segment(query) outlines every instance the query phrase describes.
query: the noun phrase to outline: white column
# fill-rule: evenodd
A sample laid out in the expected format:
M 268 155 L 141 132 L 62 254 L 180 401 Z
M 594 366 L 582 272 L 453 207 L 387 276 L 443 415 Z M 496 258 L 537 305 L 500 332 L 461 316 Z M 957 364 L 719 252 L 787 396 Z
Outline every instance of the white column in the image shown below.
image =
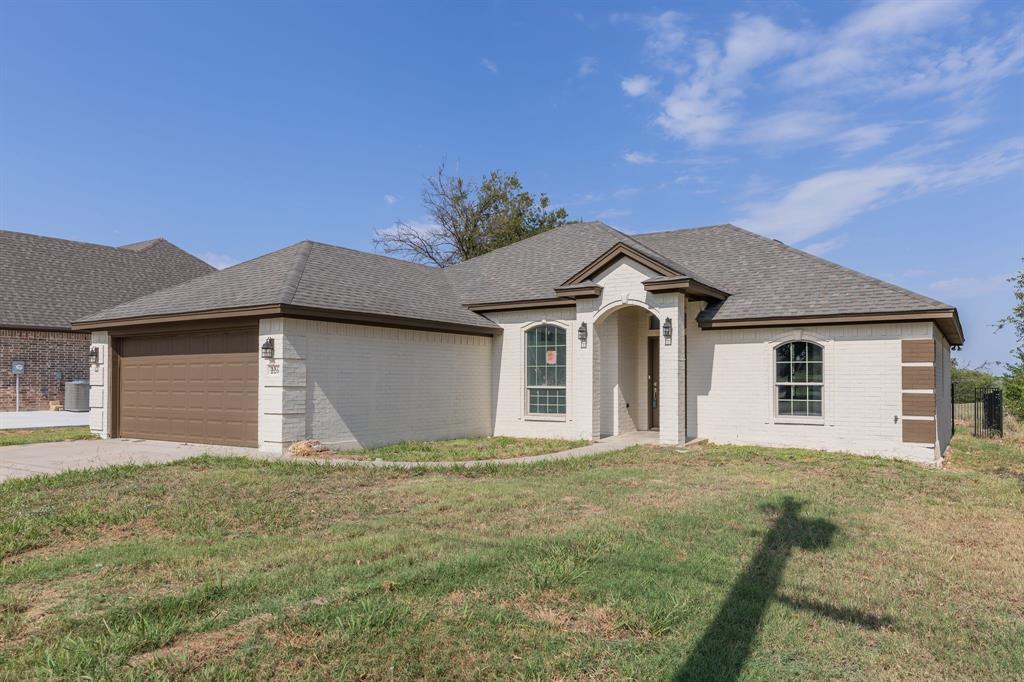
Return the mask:
M 98 348 L 98 359 L 94 362 L 90 362 L 89 375 L 89 405 L 90 409 L 89 422 L 91 432 L 104 439 L 109 438 L 111 431 L 109 403 L 112 364 L 111 359 L 111 338 L 107 331 L 92 332 L 90 346 Z
M 274 358 L 265 360 L 261 355 L 259 362 L 258 431 L 259 450 L 266 452 L 284 453 L 292 443 L 306 438 L 306 337 L 289 331 L 289 320 L 281 317 L 260 320 L 259 343 L 261 348 L 268 338 L 274 340 Z
M 585 439 L 595 440 L 600 437 L 599 429 L 598 384 L 600 377 L 600 370 L 598 366 L 597 344 L 594 320 L 599 299 L 576 299 L 576 317 L 570 338 L 574 348 L 573 415 L 578 436 Z M 585 348 L 581 346 L 577 333 L 581 323 L 586 323 L 588 336 Z
M 663 293 L 653 297 L 660 323 L 664 327 L 665 321 L 670 319 L 672 330 L 671 338 L 668 342 L 663 333 L 659 336 L 660 351 L 659 384 L 659 442 L 665 445 L 677 445 L 685 442 L 685 408 L 686 404 L 685 349 L 685 295 L 680 293 Z

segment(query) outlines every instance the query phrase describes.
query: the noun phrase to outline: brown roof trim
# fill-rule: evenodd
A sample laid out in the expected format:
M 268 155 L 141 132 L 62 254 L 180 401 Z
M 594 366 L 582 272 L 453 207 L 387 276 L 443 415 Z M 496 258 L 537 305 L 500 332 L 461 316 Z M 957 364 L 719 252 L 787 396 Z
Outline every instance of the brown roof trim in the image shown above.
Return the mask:
M 465 305 L 469 310 L 477 312 L 527 309 L 534 308 L 567 307 L 575 307 L 575 301 L 564 298 L 547 298 L 545 299 L 530 299 L 498 302 L 482 303 L 473 303 Z
M 564 287 L 556 287 L 555 291 L 559 296 L 569 298 L 592 298 L 600 296 L 604 288 L 598 285 L 584 286 L 575 285 Z
M 814 326 L 838 324 L 856 324 L 886 322 L 917 321 L 933 321 L 941 330 L 951 345 L 963 345 L 964 337 L 956 308 L 927 311 L 916 311 L 884 313 L 841 314 L 789 317 L 757 318 L 719 320 L 697 319 L 700 328 L 707 329 L 745 328 L 803 325 Z
M 502 333 L 502 328 L 495 326 L 476 326 L 464 324 L 415 319 L 375 314 L 328 310 L 301 306 L 285 305 L 282 309 L 282 315 L 286 317 L 364 325 L 424 331 L 431 331 L 491 337 Z
M 278 316 L 282 314 L 280 304 L 267 304 L 269 305 L 221 309 L 181 313 L 144 316 L 106 320 L 85 321 L 72 323 L 72 329 L 76 331 L 99 331 L 117 328 L 144 325 L 239 317 L 267 317 Z
M 686 293 L 689 297 L 708 300 L 723 300 L 728 297 L 728 294 L 713 287 L 696 282 L 688 277 L 676 277 L 643 281 L 644 289 L 651 292 L 679 292 Z
M 663 276 L 677 276 L 681 274 L 644 254 L 632 247 L 622 242 L 618 242 L 600 256 L 563 283 L 563 287 L 581 283 L 610 265 L 620 258 L 629 257 Z
M 150 316 L 101 321 L 78 322 L 73 325 L 74 331 L 103 331 L 190 322 L 244 318 L 290 317 L 399 328 L 490 336 L 501 333 L 501 328 L 494 327 L 411 319 L 392 316 L 339 311 L 292 305 L 273 304 L 262 306 L 227 309 L 219 309 L 189 313 Z
M 0 329 L 12 329 L 24 331 L 40 331 L 63 332 L 73 333 L 72 325 L 56 326 L 26 325 L 8 324 L 4 324 L 0 323 Z

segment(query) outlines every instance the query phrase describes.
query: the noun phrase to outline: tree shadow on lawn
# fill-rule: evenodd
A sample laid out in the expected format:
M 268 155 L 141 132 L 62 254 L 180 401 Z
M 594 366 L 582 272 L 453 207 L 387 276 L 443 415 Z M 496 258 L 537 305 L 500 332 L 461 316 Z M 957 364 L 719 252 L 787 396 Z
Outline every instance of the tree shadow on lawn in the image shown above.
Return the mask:
M 728 681 L 738 679 L 750 654 L 766 609 L 773 598 L 793 608 L 807 610 L 822 616 L 872 629 L 878 629 L 888 624 L 890 619 L 809 599 L 777 595 L 786 565 L 795 548 L 807 550 L 822 550 L 830 547 L 837 527 L 827 520 L 800 518 L 799 513 L 804 504 L 787 496 L 780 506 L 768 505 L 763 508 L 775 517 L 755 555 L 735 581 L 728 596 L 683 665 L 675 673 L 674 680 L 707 680 Z

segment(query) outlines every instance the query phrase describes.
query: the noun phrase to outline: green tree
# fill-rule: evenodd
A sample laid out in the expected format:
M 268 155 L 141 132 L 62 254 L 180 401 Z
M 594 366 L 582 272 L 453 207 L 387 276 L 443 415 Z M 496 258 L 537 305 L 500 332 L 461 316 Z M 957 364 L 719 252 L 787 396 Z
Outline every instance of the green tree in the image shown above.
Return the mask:
M 1014 287 L 1014 294 L 1017 302 L 1008 316 L 999 321 L 997 328 L 1011 327 L 1016 335 L 1017 345 L 1011 352 L 1012 361 L 1007 363 L 1003 379 L 1003 385 L 1006 409 L 1018 419 L 1024 420 L 1024 267 L 1017 274 L 1008 280 Z
M 427 227 L 399 221 L 393 227 L 376 231 L 374 238 L 375 245 L 385 252 L 419 262 L 444 267 L 475 257 L 561 225 L 567 221 L 567 213 L 564 208 L 551 209 L 548 197 L 542 193 L 536 198 L 524 189 L 516 174 L 493 171 L 478 182 L 447 174 L 443 162 L 435 174 L 427 178 L 422 191 L 422 201 L 431 221 Z

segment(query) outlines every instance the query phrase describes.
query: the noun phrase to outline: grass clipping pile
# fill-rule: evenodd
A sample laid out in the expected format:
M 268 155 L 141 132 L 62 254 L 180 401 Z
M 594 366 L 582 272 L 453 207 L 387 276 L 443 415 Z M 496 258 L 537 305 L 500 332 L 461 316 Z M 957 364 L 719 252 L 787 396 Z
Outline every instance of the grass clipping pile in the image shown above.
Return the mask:
M 329 449 L 318 440 L 304 440 L 292 444 L 289 448 L 289 454 L 296 457 L 319 457 L 330 453 Z

